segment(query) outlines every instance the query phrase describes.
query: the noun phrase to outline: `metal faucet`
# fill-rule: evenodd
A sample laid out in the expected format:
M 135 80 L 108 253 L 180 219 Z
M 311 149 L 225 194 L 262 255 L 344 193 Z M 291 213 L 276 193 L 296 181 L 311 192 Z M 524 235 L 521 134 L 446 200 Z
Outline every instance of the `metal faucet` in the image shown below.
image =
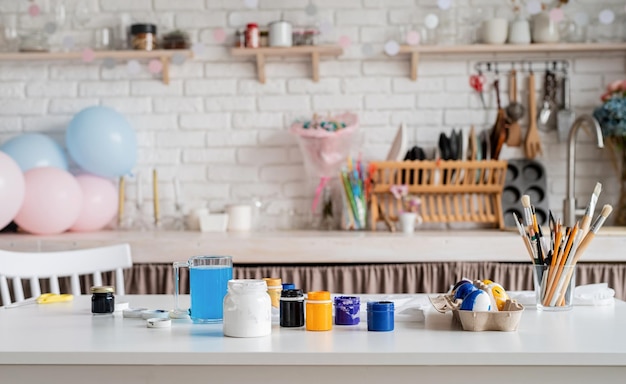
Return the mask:
M 570 129 L 568 139 L 567 167 L 566 180 L 566 196 L 564 200 L 564 205 L 563 209 L 564 221 L 565 226 L 574 227 L 577 215 L 583 215 L 585 208 L 577 208 L 574 186 L 576 143 L 577 134 L 579 130 L 585 123 L 594 129 L 596 136 L 598 148 L 604 148 L 604 142 L 601 128 L 597 120 L 590 115 L 582 115 L 575 120 Z

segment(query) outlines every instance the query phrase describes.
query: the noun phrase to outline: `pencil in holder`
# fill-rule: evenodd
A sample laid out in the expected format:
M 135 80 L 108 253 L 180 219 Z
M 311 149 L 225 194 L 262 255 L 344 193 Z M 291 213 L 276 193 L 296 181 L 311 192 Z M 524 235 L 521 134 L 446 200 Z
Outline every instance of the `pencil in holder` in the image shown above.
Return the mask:
M 544 311 L 567 311 L 572 309 L 574 302 L 574 294 L 576 274 L 576 265 L 534 265 L 533 270 L 534 284 L 537 309 Z

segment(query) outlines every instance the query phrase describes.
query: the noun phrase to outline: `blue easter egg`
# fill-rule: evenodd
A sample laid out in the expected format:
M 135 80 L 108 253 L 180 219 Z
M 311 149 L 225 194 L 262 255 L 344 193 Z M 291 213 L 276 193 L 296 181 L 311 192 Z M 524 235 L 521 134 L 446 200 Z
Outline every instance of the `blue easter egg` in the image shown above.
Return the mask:
M 460 310 L 475 311 L 486 312 L 491 310 L 491 299 L 485 291 L 476 289 L 476 290 L 468 294 L 463 300 L 461 304 Z
M 451 289 L 449 293 L 453 295 L 454 295 L 458 288 L 458 287 L 467 282 L 471 282 L 472 281 L 466 278 L 463 278 L 455 284 L 454 285 Z
M 458 286 L 458 287 L 454 293 L 454 300 L 459 299 L 464 300 L 467 295 L 474 291 L 478 290 L 479 289 L 475 287 L 472 282 L 468 281 L 467 281 Z

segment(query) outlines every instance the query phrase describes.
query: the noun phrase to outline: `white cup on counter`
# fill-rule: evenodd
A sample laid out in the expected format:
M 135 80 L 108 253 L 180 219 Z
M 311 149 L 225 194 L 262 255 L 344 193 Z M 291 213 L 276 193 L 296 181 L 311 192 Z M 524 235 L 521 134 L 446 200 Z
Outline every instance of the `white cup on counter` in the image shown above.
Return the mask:
M 508 31 L 508 21 L 503 18 L 494 18 L 483 21 L 481 28 L 481 35 L 483 43 L 488 44 L 503 44 L 507 41 Z
M 227 227 L 228 231 L 250 231 L 252 227 L 252 207 L 249 205 L 230 205 L 226 207 L 226 212 L 228 215 L 228 225 Z

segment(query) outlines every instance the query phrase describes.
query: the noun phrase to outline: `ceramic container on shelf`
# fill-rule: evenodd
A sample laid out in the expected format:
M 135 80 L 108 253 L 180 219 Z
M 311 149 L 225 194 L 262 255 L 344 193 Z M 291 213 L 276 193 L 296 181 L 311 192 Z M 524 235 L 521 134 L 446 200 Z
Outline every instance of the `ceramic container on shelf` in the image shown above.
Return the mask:
M 535 15 L 532 20 L 532 41 L 535 43 L 556 43 L 560 41 L 559 25 L 558 22 L 553 21 L 551 17 L 549 12 L 545 11 Z
M 508 31 L 508 21 L 504 18 L 494 18 L 483 21 L 481 29 L 482 42 L 486 44 L 502 44 L 507 41 Z
M 530 23 L 524 18 L 519 16 L 510 23 L 508 37 L 508 44 L 531 44 L 531 38 Z
M 292 34 L 292 27 L 291 23 L 283 20 L 278 20 L 280 21 L 275 21 L 269 24 L 269 46 L 274 47 L 290 47 L 293 45 Z

